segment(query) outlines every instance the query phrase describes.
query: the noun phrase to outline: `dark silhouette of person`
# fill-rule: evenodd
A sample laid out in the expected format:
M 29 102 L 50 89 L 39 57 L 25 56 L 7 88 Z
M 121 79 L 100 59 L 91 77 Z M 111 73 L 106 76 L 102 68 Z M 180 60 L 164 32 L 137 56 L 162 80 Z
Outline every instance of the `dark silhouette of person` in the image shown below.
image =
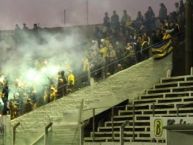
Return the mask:
M 163 21 L 167 19 L 167 9 L 165 5 L 163 4 L 165 3 L 161 3 L 160 5 L 159 16 L 160 20 Z
M 105 12 L 105 15 L 103 21 L 103 25 L 107 27 L 108 28 L 110 28 L 110 19 L 107 12 Z
M 120 28 L 119 16 L 117 14 L 115 10 L 114 9 L 113 14 L 111 17 L 111 28 L 113 32 L 118 32 Z
M 155 14 L 152 8 L 152 7 L 149 6 L 147 12 L 145 14 L 145 22 L 146 32 L 152 32 L 150 31 L 155 30 L 156 26 L 155 25 Z
M 64 71 L 60 71 L 58 74 L 58 78 L 57 91 L 57 95 L 59 98 L 62 97 L 67 94 L 67 80 L 65 76 L 65 72 Z
M 9 112 L 8 106 L 8 102 L 9 90 L 8 83 L 7 80 L 4 84 L 2 91 L 2 100 L 4 104 L 3 110 L 2 113 L 3 115 L 7 115 L 8 110 Z

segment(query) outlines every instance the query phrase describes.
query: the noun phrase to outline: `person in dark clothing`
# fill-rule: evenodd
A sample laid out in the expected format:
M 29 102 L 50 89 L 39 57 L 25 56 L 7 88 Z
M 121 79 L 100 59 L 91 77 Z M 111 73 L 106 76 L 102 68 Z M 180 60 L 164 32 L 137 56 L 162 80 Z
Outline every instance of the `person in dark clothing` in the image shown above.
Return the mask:
M 2 100 L 4 104 L 3 110 L 2 113 L 3 115 L 7 115 L 8 110 L 9 112 L 8 105 L 8 101 L 9 91 L 8 82 L 6 81 L 3 87 L 2 94 Z
M 108 28 L 110 28 L 110 19 L 107 12 L 105 12 L 105 16 L 103 20 L 103 25 L 107 27 Z
M 67 80 L 65 76 L 65 72 L 64 71 L 60 71 L 58 74 L 58 80 L 57 91 L 57 95 L 59 98 L 62 97 L 67 94 Z
M 150 31 L 155 30 L 155 15 L 153 10 L 152 7 L 148 7 L 148 9 L 146 13 L 145 14 L 145 23 L 146 31 L 152 32 Z
M 100 40 L 102 39 L 103 35 L 99 27 L 96 26 L 95 29 L 95 36 L 97 40 L 98 47 L 98 49 L 101 44 L 101 41 Z
M 121 19 L 121 26 L 123 33 L 125 33 L 128 25 L 128 22 L 132 20 L 129 19 L 131 19 L 127 13 L 127 12 L 125 9 L 123 12 L 123 15 Z
M 29 29 L 25 23 L 23 23 L 23 30 L 25 31 L 29 31 Z
M 119 17 L 116 12 L 117 11 L 113 11 L 113 15 L 111 17 L 111 27 L 112 31 L 116 33 L 117 32 L 119 31 L 120 27 Z
M 180 0 L 179 9 L 181 14 L 184 13 L 185 13 L 185 8 L 183 0 Z
M 26 103 L 24 107 L 24 113 L 27 113 L 33 110 L 33 105 L 31 101 L 32 100 L 28 98 Z
M 161 30 L 156 30 L 158 31 L 153 31 L 151 38 L 152 39 L 151 42 L 152 45 L 159 43 L 162 41 L 162 37 L 163 37 L 160 31 Z
M 141 15 L 141 11 L 139 11 L 137 15 L 137 17 L 135 21 L 135 25 L 136 29 L 140 29 L 144 22 L 144 19 L 142 13 Z
M 167 19 L 167 10 L 166 6 L 162 3 L 160 4 L 159 17 L 161 21 L 163 21 Z

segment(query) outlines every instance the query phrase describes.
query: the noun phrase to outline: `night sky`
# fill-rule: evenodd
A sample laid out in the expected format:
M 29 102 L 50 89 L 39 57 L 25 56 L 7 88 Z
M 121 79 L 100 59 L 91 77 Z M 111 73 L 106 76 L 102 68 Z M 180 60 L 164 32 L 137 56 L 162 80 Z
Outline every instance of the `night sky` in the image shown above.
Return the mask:
M 66 11 L 66 25 L 82 25 L 86 24 L 86 0 L 0 0 L 0 29 L 13 29 L 15 26 L 15 24 L 19 24 L 21 26 L 24 22 L 30 27 L 32 27 L 33 23 L 39 23 L 43 27 L 47 27 L 64 26 L 64 8 Z M 111 15 L 113 10 L 117 10 L 118 13 L 121 17 L 123 9 L 126 9 L 133 19 L 135 18 L 138 10 L 140 10 L 143 12 L 147 10 L 148 6 L 152 6 L 156 14 L 158 13 L 159 9 L 159 3 L 164 2 L 168 9 L 168 11 L 174 10 L 174 3 L 179 0 L 88 0 L 89 14 L 89 24 L 94 24 L 103 22 L 103 16 L 105 11 L 109 12 L 109 15 Z

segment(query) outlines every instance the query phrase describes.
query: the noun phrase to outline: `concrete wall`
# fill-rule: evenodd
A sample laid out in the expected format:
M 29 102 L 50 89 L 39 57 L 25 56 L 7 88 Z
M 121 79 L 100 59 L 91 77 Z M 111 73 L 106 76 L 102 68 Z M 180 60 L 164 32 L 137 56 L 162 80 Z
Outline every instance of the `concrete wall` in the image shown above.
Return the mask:
M 190 133 L 192 134 L 188 134 L 188 131 L 187 133 L 179 132 L 171 131 L 167 131 L 167 145 L 189 145 L 193 144 L 193 132 Z

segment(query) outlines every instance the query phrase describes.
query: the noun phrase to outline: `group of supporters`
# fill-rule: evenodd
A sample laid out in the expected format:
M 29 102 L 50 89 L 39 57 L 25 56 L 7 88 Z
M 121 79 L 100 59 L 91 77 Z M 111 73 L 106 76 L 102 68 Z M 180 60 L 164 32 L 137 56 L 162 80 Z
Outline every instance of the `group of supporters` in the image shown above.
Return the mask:
M 169 39 L 180 32 L 184 31 L 184 17 L 185 13 L 183 0 L 178 3 L 175 3 L 176 10 L 170 13 L 169 14 L 166 7 L 163 2 L 160 5 L 159 16 L 155 17 L 154 11 L 150 6 L 144 15 L 139 11 L 135 20 L 131 20 L 131 18 L 127 12 L 127 10 L 123 10 L 123 14 L 121 20 L 115 10 L 110 18 L 108 12 L 106 12 L 103 21 L 103 25 L 96 26 L 95 35 L 97 39 L 92 41 L 93 45 L 88 52 L 88 56 L 85 60 L 85 65 L 88 65 L 89 61 L 91 68 L 91 70 L 95 70 L 100 67 L 105 66 L 104 71 L 105 69 L 105 75 L 112 74 L 118 71 L 123 68 L 125 68 L 131 65 L 135 62 L 139 62 L 149 57 L 151 54 L 149 47 L 156 44 Z M 95 73 L 96 75 L 99 73 Z
M 170 39 L 179 32 L 183 31 L 184 27 L 184 4 L 182 0 L 180 2 L 175 4 L 176 9 L 173 13 L 168 14 L 166 6 L 162 3 L 160 5 L 159 17 L 155 17 L 155 14 L 150 6 L 147 11 L 144 15 L 139 11 L 136 19 L 132 21 L 126 10 L 123 11 L 123 15 L 120 21 L 118 14 L 114 10 L 112 15 L 110 18 L 108 13 L 106 11 L 104 18 L 103 24 L 96 27 L 95 35 L 96 39 L 91 41 L 90 47 L 86 50 L 86 55 L 82 62 L 83 66 L 83 71 L 86 75 L 86 82 L 84 76 L 82 81 L 88 83 L 90 78 L 94 78 L 95 80 L 107 77 L 110 75 L 130 66 L 135 63 L 139 62 L 147 58 L 151 55 L 150 46 L 154 45 L 163 41 Z M 22 87 L 19 92 L 14 95 L 14 99 L 10 100 L 8 99 L 9 93 L 9 84 L 6 79 L 1 85 L 1 97 L 4 105 L 0 107 L 2 114 L 11 114 L 11 118 L 14 118 L 23 114 L 29 112 L 37 107 L 55 100 L 64 96 L 69 93 L 73 92 L 75 85 L 79 80 L 75 79 L 75 74 L 70 70 L 67 75 L 63 70 L 58 73 L 58 77 L 55 84 L 51 78 L 50 83 L 43 89 L 42 93 L 37 93 L 33 88 L 29 88 L 24 91 Z M 41 28 L 35 23 L 33 30 L 35 33 Z M 16 25 L 16 33 L 20 33 L 21 29 Z M 24 23 L 23 29 L 26 31 L 30 31 Z M 18 42 L 22 38 L 17 38 Z
M 12 99 L 8 99 L 10 94 L 11 94 L 8 80 L 4 79 L 0 84 L 1 91 L 0 95 L 2 102 L 0 106 L 1 113 L 0 114 L 5 115 L 10 114 L 12 119 L 21 115 L 25 113 L 27 113 L 40 106 L 49 103 L 66 95 L 72 92 L 74 88 L 75 82 L 75 76 L 72 71 L 69 71 L 67 75 L 66 75 L 64 71 L 60 71 L 58 74 L 58 77 L 55 84 L 54 80 L 50 80 L 50 82 L 47 86 L 43 87 L 41 92 L 37 92 L 34 88 L 27 86 L 21 85 L 20 83 L 22 82 L 15 82 L 15 88 L 16 92 L 14 92 L 13 97 Z

